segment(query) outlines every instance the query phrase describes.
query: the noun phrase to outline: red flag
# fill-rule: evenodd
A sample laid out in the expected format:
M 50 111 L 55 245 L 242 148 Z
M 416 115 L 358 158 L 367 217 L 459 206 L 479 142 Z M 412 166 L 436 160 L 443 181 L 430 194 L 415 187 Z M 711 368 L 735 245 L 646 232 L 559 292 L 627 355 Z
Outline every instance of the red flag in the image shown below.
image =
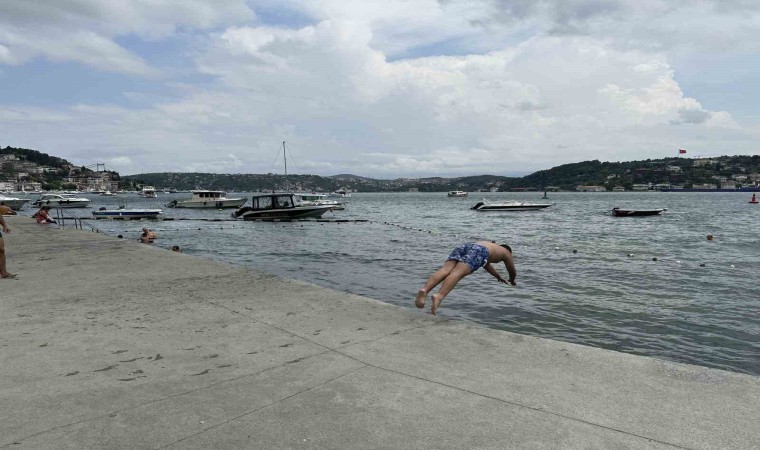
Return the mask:
M 684 149 L 679 149 L 678 152 L 679 150 L 679 154 L 684 154 L 688 152 Z

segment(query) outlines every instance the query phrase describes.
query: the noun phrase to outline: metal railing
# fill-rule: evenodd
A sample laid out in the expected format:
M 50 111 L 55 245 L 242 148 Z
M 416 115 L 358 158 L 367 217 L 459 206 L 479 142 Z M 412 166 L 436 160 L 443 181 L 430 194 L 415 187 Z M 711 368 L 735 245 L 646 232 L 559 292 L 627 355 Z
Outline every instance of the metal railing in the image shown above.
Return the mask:
M 104 232 L 89 222 L 85 219 L 76 216 L 63 208 L 58 207 L 53 209 L 57 210 L 54 217 L 60 228 L 66 228 L 66 222 L 73 223 L 74 228 L 84 230 L 86 226 L 90 231 L 105 234 Z

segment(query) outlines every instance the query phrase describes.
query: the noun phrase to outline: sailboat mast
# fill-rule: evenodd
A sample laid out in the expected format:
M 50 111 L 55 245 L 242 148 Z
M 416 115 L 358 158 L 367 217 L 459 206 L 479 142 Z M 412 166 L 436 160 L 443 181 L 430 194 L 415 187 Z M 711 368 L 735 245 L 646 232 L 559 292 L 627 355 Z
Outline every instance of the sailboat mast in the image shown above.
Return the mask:
M 288 190 L 287 175 L 287 159 L 286 154 L 285 141 L 283 141 L 283 152 L 285 167 L 285 188 L 286 192 Z

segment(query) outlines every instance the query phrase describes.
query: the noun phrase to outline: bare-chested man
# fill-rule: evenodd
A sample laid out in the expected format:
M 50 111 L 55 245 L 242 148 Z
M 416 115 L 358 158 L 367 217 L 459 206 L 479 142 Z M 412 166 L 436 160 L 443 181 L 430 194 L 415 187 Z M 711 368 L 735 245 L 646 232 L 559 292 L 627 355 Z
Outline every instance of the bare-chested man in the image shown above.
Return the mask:
M 507 244 L 498 245 L 487 241 L 477 241 L 479 242 L 462 244 L 454 249 L 440 269 L 431 275 L 424 286 L 417 293 L 415 303 L 418 308 L 424 308 L 427 294 L 439 284 L 443 282 L 442 286 L 436 294 L 432 295 L 431 313 L 435 316 L 441 302 L 462 278 L 474 272 L 482 266 L 501 283 L 509 283 L 515 287 L 516 272 L 511 249 Z M 509 281 L 503 279 L 491 264 L 503 262 L 509 275 Z
M 10 273 L 6 270 L 6 261 L 4 241 L 2 233 L 10 233 L 11 229 L 7 225 L 1 214 L 0 214 L 0 224 L 2 227 L 2 231 L 0 234 L 0 278 L 12 278 L 17 275 Z

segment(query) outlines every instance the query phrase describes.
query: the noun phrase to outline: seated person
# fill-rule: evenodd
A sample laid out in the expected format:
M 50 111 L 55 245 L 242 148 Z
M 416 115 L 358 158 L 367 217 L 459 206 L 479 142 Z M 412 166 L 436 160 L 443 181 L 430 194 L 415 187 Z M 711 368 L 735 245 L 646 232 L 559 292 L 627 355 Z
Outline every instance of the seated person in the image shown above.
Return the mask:
M 50 217 L 49 213 L 50 207 L 48 206 L 43 206 L 32 216 L 36 221 L 38 223 L 58 223 Z

